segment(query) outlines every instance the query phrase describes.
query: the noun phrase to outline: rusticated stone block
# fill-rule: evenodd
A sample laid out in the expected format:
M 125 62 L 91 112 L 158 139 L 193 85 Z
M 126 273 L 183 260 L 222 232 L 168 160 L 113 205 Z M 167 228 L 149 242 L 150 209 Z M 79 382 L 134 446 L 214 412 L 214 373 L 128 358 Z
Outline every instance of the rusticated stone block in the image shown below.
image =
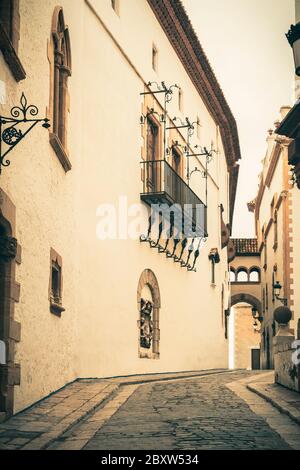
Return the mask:
M 18 364 L 14 364 L 13 366 L 9 366 L 8 369 L 8 385 L 12 386 L 15 385 L 20 385 L 20 365 Z
M 9 334 L 9 338 L 17 342 L 19 342 L 21 338 L 21 325 L 19 322 L 12 320 L 10 320 L 10 327 Z
M 20 284 L 16 282 L 15 281 L 12 285 L 11 294 L 11 299 L 15 301 L 15 302 L 19 302 L 20 296 Z
M 17 264 L 21 264 L 22 260 L 22 248 L 20 244 L 17 244 L 17 248 L 15 260 Z

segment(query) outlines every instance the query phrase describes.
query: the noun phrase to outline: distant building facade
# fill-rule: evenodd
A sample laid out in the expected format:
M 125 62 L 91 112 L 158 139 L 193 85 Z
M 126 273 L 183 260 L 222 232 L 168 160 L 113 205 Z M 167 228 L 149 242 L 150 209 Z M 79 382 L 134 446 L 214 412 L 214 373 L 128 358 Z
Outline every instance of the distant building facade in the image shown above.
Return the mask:
M 273 340 L 278 330 L 278 326 L 274 318 L 274 309 L 285 303 L 292 311 L 293 315 L 290 325 L 290 331 L 297 336 L 298 323 L 300 316 L 298 307 L 300 299 L 300 294 L 297 281 L 299 268 L 298 255 L 300 239 L 298 209 L 299 192 L 294 184 L 291 170 L 288 163 L 288 153 L 289 139 L 278 135 L 276 131 L 280 125 L 279 120 L 275 125 L 275 129 L 269 131 L 267 139 L 267 149 L 265 157 L 262 162 L 262 169 L 259 179 L 259 189 L 255 200 L 248 204 L 249 210 L 254 213 L 258 249 L 260 254 L 262 322 L 261 327 L 261 367 L 268 369 L 274 367 L 274 357 Z M 284 119 L 289 110 L 289 107 L 281 107 L 281 119 Z M 281 291 L 274 286 L 281 286 Z
M 2 419 L 24 408 L 79 377 L 106 377 L 119 375 L 228 367 L 226 324 L 230 293 L 228 264 L 230 227 L 233 214 L 240 154 L 236 123 L 180 0 L 77 0 L 62 0 L 59 5 L 53 0 L 4 0 L 0 9 L 0 45 L 1 115 L 6 116 L 19 102 L 23 91 L 28 104 L 38 105 L 40 116 L 49 119 L 49 130 L 38 125 L 19 142 L 2 162 L 0 182 L 0 339 L 6 345 L 6 364 L 0 364 L 0 412 Z M 163 214 L 158 213 L 154 221 L 150 219 L 152 203 L 168 206 L 177 203 L 195 231 L 180 233 L 182 226 L 171 213 L 169 234 L 164 238 L 162 231 Z M 136 238 L 127 235 L 133 227 L 138 234 Z M 194 208 L 199 207 L 200 219 L 195 219 Z M 18 134 L 10 130 L 8 137 L 18 139 Z
M 231 308 L 231 313 L 233 316 L 233 345 L 234 367 L 250 369 L 260 367 L 260 322 L 256 319 L 262 315 L 261 290 L 261 269 L 260 254 L 256 238 L 232 238 L 231 242 L 233 249 L 234 257 L 230 260 Z

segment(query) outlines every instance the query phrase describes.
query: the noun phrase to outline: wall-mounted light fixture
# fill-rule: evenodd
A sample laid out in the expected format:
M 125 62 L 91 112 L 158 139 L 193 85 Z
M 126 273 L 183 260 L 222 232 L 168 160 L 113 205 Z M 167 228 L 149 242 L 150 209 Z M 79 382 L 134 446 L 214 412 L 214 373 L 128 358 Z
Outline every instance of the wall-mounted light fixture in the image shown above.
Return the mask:
M 212 248 L 214 249 L 211 249 L 209 254 L 208 257 L 211 262 L 211 284 L 214 285 L 215 285 L 215 264 L 219 263 L 220 261 L 220 256 L 217 248 Z
M 295 67 L 295 71 L 296 75 L 300 76 L 300 22 L 299 22 L 295 25 L 291 25 L 290 29 L 286 35 L 287 38 L 289 43 L 292 48 L 293 52 Z
M 0 175 L 1 173 L 2 167 L 6 167 L 10 165 L 10 160 L 7 159 L 7 156 L 20 141 L 40 122 L 43 122 L 42 126 L 45 128 L 50 128 L 49 119 L 45 118 L 33 118 L 38 115 L 38 108 L 34 105 L 28 105 L 25 95 L 22 93 L 20 101 L 20 106 L 15 106 L 11 109 L 9 117 L 1 116 L 0 114 Z
M 287 306 L 288 300 L 287 298 L 281 297 L 280 298 L 280 294 L 282 287 L 282 286 L 279 281 L 276 281 L 276 283 L 272 285 L 273 289 L 273 294 L 277 300 L 278 300 L 285 306 Z
M 252 308 L 252 315 L 254 320 L 258 320 L 261 323 L 263 321 L 263 317 L 259 314 L 257 309 L 254 305 Z

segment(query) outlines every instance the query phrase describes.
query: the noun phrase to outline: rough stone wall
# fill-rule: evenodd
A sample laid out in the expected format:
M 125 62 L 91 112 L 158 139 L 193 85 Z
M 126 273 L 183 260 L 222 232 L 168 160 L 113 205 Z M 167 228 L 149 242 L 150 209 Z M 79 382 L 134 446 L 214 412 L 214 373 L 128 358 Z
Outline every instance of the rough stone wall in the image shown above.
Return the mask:
M 293 360 L 293 356 L 296 350 L 292 348 L 293 343 L 295 339 L 294 336 L 286 336 L 288 337 L 276 336 L 273 341 L 274 351 L 274 358 L 275 378 L 275 382 L 288 388 L 296 391 L 300 393 L 300 365 L 295 364 Z

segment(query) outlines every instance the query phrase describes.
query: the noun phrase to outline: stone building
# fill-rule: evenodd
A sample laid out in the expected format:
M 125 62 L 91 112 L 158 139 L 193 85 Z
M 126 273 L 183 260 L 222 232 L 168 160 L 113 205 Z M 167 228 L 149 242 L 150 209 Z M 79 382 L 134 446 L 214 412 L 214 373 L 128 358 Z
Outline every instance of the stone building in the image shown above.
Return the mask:
M 0 364 L 0 412 L 2 418 L 26 407 L 77 378 L 95 377 L 227 367 L 226 314 L 229 304 L 228 243 L 234 207 L 240 153 L 236 123 L 180 0 L 76 0 L 63 0 L 58 4 L 53 0 L 2 0 L 0 8 L 0 115 L 17 119 L 26 111 L 27 117 L 47 119 L 38 123 L 27 133 L 29 122 L 5 123 L 4 147 L 10 151 L 1 161 L 0 190 L 0 338 L 6 349 L 6 364 Z M 152 203 L 177 204 L 195 231 L 180 233 L 182 225 L 172 212 L 166 238 L 161 229 L 165 216 L 160 213 L 148 224 Z
M 297 327 L 299 319 L 299 312 L 297 308 L 300 294 L 296 280 L 298 275 L 297 253 L 299 249 L 299 236 L 297 208 L 298 195 L 297 188 L 293 185 L 292 176 L 288 162 L 288 151 L 289 139 L 277 134 L 277 130 L 280 125 L 280 121 L 276 121 L 274 130 L 268 130 L 266 155 L 262 161 L 262 170 L 259 176 L 259 186 L 256 198 L 248 204 L 248 209 L 254 214 L 255 226 L 257 238 L 252 241 L 257 247 L 257 260 L 255 264 L 259 264 L 257 283 L 256 287 L 250 283 L 243 287 L 238 283 L 234 283 L 232 287 L 232 299 L 235 304 L 236 287 L 248 295 L 249 303 L 255 306 L 262 321 L 260 326 L 261 338 L 261 367 L 265 369 L 274 368 L 274 354 L 273 341 L 278 329 L 274 316 L 275 309 L 285 303 L 292 311 L 293 315 L 290 325 L 290 332 L 297 334 Z M 249 282 L 251 269 L 252 259 L 249 264 L 239 251 L 230 269 L 236 272 L 244 272 Z M 282 107 L 280 111 L 282 121 L 289 111 L 289 107 Z M 258 304 L 251 300 L 252 295 L 260 300 Z
M 260 364 L 260 324 L 257 318 L 262 314 L 261 293 L 261 272 L 260 253 L 258 247 L 257 239 L 236 238 L 231 240 L 234 250 L 235 257 L 230 262 L 231 303 L 233 319 L 233 346 L 234 368 L 259 368 Z

